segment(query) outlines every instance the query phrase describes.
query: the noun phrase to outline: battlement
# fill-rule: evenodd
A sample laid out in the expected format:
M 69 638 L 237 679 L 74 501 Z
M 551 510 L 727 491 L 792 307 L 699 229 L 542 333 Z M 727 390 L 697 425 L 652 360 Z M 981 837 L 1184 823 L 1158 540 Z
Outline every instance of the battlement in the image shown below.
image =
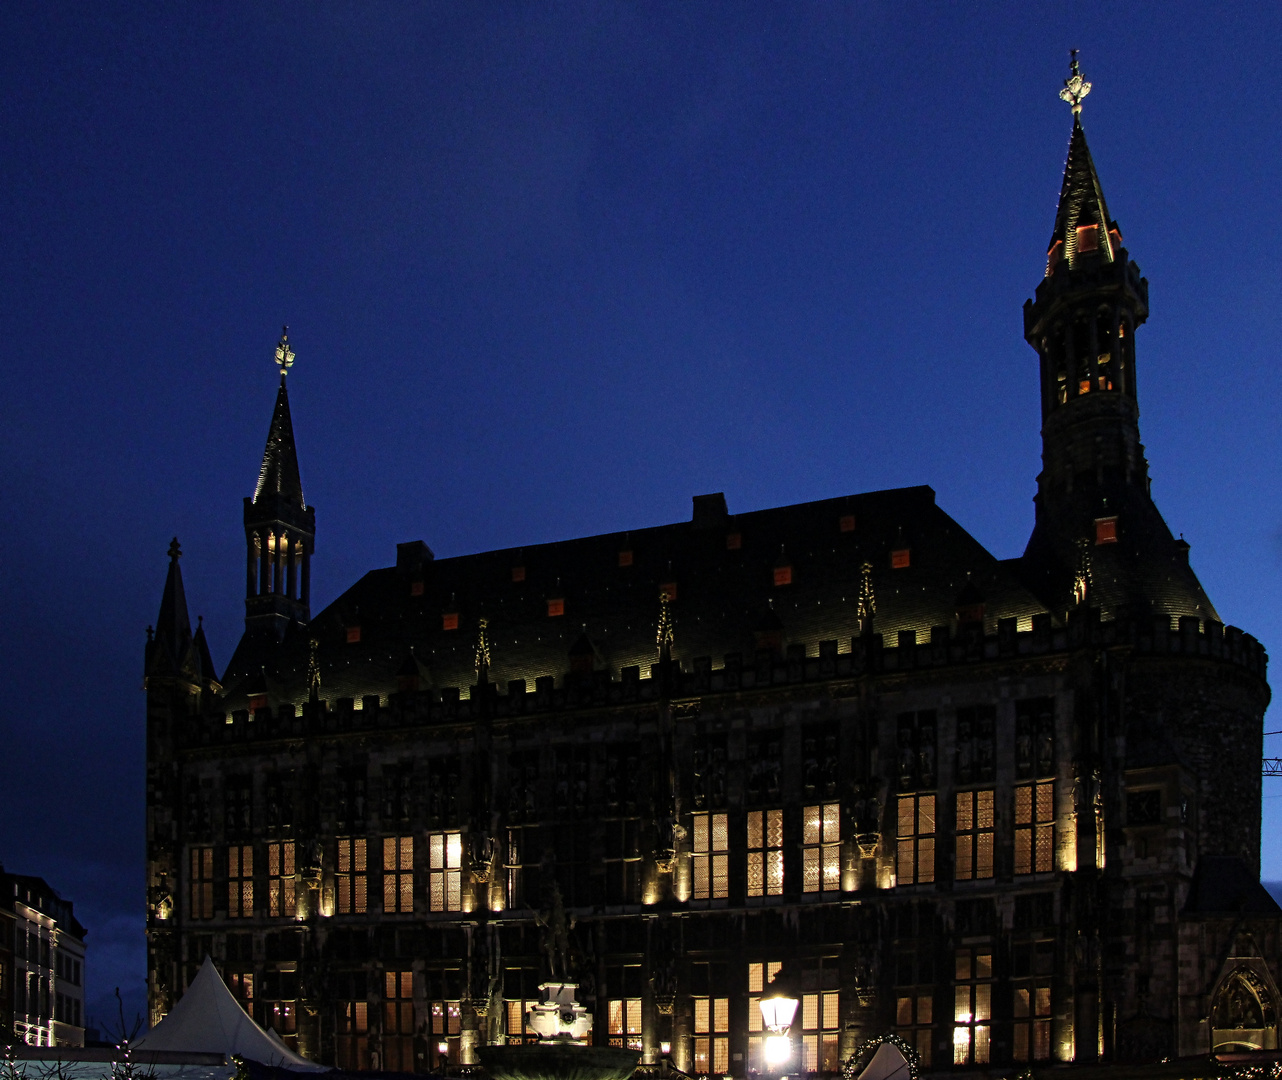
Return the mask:
M 471 686 L 465 695 L 460 687 L 338 698 L 334 700 L 220 714 L 191 732 L 190 745 L 296 738 L 359 731 L 469 722 L 484 717 L 503 718 L 580 709 L 611 707 L 854 679 L 891 677 L 909 671 L 968 667 L 1091 649 L 1123 650 L 1136 657 L 1189 657 L 1235 666 L 1264 680 L 1268 654 L 1253 636 L 1235 627 L 1191 616 L 1103 620 L 1099 608 L 1078 609 L 1058 627 L 1050 614 L 1033 615 L 1031 629 L 1020 631 L 1017 618 L 998 618 L 995 633 L 983 634 L 979 623 L 932 627 L 927 631 L 902 630 L 891 645 L 878 634 L 820 641 L 812 652 L 805 643 L 791 643 L 783 652 L 763 648 L 747 659 L 740 653 L 727 654 L 715 669 L 711 657 L 697 657 L 688 663 L 652 663 L 644 677 L 640 665 L 624 666 L 616 679 L 606 670 L 537 676 L 532 687 L 525 678 Z

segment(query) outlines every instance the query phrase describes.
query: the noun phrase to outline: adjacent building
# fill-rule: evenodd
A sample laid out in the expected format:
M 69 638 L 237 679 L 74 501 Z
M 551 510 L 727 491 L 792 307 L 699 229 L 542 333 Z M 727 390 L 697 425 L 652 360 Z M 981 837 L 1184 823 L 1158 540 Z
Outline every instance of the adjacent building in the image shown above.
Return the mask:
M 1148 285 L 1107 208 L 1079 116 L 1083 85 L 1076 70 L 1065 91 L 1075 110 L 1059 205 L 1046 255 L 1029 243 L 1036 291 L 1023 313 L 1040 413 L 1002 421 L 1042 425 L 1035 528 L 1022 557 L 994 557 L 921 487 L 856 494 L 767 510 L 734 513 L 721 495 L 696 496 L 687 522 L 438 560 L 425 541 L 407 542 L 315 615 L 309 599 L 317 513 L 304 497 L 286 387 L 291 345 L 280 339 L 281 380 L 257 485 L 244 503 L 246 630 L 221 677 L 188 613 L 175 541 L 157 623 L 146 644 L 148 961 L 153 1022 L 171 1008 L 208 953 L 245 1006 L 307 1056 L 352 1068 L 419 1070 L 473 1060 L 477 1044 L 528 1039 L 526 1011 L 544 977 L 571 973 L 594 1017 L 596 1041 L 635 1046 L 690 1073 L 744 1077 L 763 1070 L 760 1001 L 773 982 L 797 993 L 793 1070 L 831 1074 L 867 1040 L 894 1032 L 934 1071 L 1125 1061 L 1277 1045 L 1281 912 L 1259 885 L 1262 718 L 1270 696 L 1261 644 L 1223 621 L 1153 501 L 1138 423 Z
M 8 873 L 0 865 L 0 1037 L 11 1031 L 13 1039 L 35 1046 L 83 1047 L 85 1034 L 84 995 L 86 931 L 75 918 L 72 903 L 63 899 L 40 877 Z

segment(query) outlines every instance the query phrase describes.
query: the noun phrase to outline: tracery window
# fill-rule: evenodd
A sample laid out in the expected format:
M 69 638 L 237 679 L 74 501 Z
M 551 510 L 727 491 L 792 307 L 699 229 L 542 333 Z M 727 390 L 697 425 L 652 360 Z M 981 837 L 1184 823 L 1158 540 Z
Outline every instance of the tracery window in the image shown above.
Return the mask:
M 994 791 L 989 789 L 974 791 L 956 792 L 956 862 L 955 875 L 957 880 L 988 879 L 994 877 Z
M 803 892 L 837 891 L 841 890 L 841 867 L 840 804 L 835 802 L 805 807 L 803 811 Z
M 726 813 L 697 813 L 692 816 L 692 850 L 691 859 L 692 881 L 692 894 L 694 899 L 720 899 L 728 897 L 728 821 Z
M 898 796 L 897 883 L 901 885 L 932 883 L 935 879 L 935 835 L 936 831 L 935 810 L 936 799 L 934 794 L 908 795 Z
M 245 845 L 229 845 L 228 850 L 228 914 L 230 918 L 251 917 L 253 913 L 253 845 Z
M 783 894 L 783 813 L 782 808 L 762 811 L 749 811 L 747 817 L 747 893 L 748 897 L 778 896 Z

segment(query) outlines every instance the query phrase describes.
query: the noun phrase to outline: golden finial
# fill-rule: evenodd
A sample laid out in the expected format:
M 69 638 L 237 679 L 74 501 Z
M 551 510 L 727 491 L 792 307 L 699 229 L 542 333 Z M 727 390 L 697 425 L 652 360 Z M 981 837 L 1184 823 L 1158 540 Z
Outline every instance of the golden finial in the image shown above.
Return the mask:
M 1081 74 L 1078 59 L 1078 50 L 1074 49 L 1070 51 L 1071 64 L 1070 69 L 1070 77 L 1065 81 L 1064 86 L 1059 93 L 1059 97 L 1071 106 L 1074 116 L 1080 115 L 1083 100 L 1091 90 L 1091 83 L 1087 82 Z
M 289 368 L 294 364 L 295 354 L 289 346 L 288 339 L 288 325 L 282 329 L 282 335 L 275 350 L 275 361 L 281 369 L 282 376 L 286 375 Z

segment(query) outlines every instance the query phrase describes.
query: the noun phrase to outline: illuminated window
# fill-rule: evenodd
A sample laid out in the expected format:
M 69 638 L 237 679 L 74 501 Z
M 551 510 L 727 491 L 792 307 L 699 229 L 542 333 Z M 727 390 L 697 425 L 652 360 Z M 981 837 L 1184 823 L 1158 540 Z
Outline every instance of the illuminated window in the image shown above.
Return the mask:
M 991 879 L 994 875 L 993 853 L 994 833 L 994 790 L 965 791 L 956 793 L 956 880 Z
M 414 844 L 412 836 L 391 836 L 383 838 L 383 909 L 385 913 L 411 913 L 413 909 L 413 852 Z
M 902 885 L 933 882 L 935 878 L 935 798 L 934 794 L 910 795 L 898 796 L 897 884 Z
M 896 997 L 896 1034 L 916 1048 L 923 1067 L 929 1067 L 932 1060 L 933 1030 L 933 995 L 925 988 L 919 988 L 921 992 L 906 992 L 901 988 Z
M 641 1014 L 641 1000 L 638 996 L 631 998 L 610 998 L 607 1002 L 607 1021 L 608 1045 L 618 1047 L 638 1050 L 642 1049 Z
M 729 998 L 694 997 L 692 1001 L 694 1010 L 694 1066 L 693 1071 L 696 1075 L 723 1074 L 729 1071 Z
M 342 973 L 337 978 L 337 988 L 336 1063 L 340 1069 L 356 1071 L 371 1069 L 368 1043 L 369 1013 L 366 991 L 366 976 L 364 972 Z
M 410 592 L 412 597 L 421 597 L 424 593 L 424 582 L 420 580 L 411 582 Z
M 838 1052 L 839 1006 L 839 994 L 836 990 L 820 993 L 803 993 L 801 1000 L 800 1014 L 802 1065 L 805 1072 L 837 1072 L 840 1067 Z
M 336 908 L 338 914 L 365 914 L 367 909 L 367 841 L 363 838 L 340 838 L 337 842 L 337 864 L 335 878 Z
M 414 1072 L 413 1039 L 414 1030 L 413 977 L 412 971 L 384 971 L 383 1030 L 382 1039 L 384 1071 Z
M 1015 874 L 1021 874 L 1048 872 L 1053 870 L 1053 780 L 1038 783 L 1017 785 L 1014 790 L 1015 804 Z
M 358 624 L 346 627 L 346 639 L 347 643 L 359 643 L 361 640 L 361 628 Z
M 639 842 L 640 823 L 636 818 L 605 821 L 606 830 L 604 860 L 606 902 L 613 904 L 636 903 L 640 901 L 641 861 Z
M 526 577 L 526 568 L 522 565 L 511 567 L 511 579 L 513 583 L 519 583 L 525 581 Z
M 692 816 L 692 859 L 693 899 L 720 899 L 728 897 L 728 836 L 727 813 L 699 813 Z
M 1095 541 L 1096 545 L 1116 543 L 1118 539 L 1117 532 L 1117 516 L 1095 519 Z
M 851 514 L 849 515 L 844 515 L 839 518 L 839 531 L 845 533 L 853 532 L 855 529 L 855 516 Z
M 190 851 L 189 902 L 189 911 L 191 919 L 208 919 L 213 917 L 213 847 L 193 847 Z
M 461 834 L 457 831 L 428 833 L 429 857 L 428 889 L 429 909 L 434 912 L 461 911 Z
M 248 710 L 251 714 L 266 709 L 268 703 L 266 694 L 259 694 L 250 696 L 248 703 Z
M 233 918 L 242 917 L 251 917 L 253 913 L 253 845 L 230 845 L 228 849 L 228 916 Z
M 268 904 L 270 917 L 294 917 L 296 913 L 295 846 L 292 841 L 268 843 Z
M 633 552 L 629 549 L 625 549 L 618 552 L 618 567 L 629 567 L 633 565 Z
M 742 546 L 742 535 L 738 532 L 730 532 L 726 538 L 726 546 L 727 550 L 740 550 Z
M 956 952 L 955 1010 L 953 1036 L 954 1065 L 988 1064 L 989 1058 L 992 983 L 992 957 L 990 952 L 962 948 Z
M 1099 247 L 1099 229 L 1098 225 L 1077 226 L 1076 233 L 1076 251 L 1080 254 L 1096 251 Z
M 1040 1061 L 1049 1060 L 1051 1053 L 1050 1033 L 1051 1001 L 1051 988 L 1049 983 L 1032 982 L 1015 986 L 1013 990 L 1013 1005 L 1014 1029 L 1013 1034 L 1014 1060 L 1018 1062 Z
M 457 630 L 459 625 L 459 616 L 457 612 L 442 613 L 442 629 L 448 631 L 453 630 Z
M 458 1000 L 438 1000 L 430 1002 L 431 1026 L 430 1045 L 438 1063 L 456 1065 L 460 1062 L 461 1026 L 461 1006 Z M 439 1048 L 440 1043 L 446 1044 L 446 1052 L 442 1063 Z
M 660 585 L 660 590 L 666 597 L 669 602 L 675 602 L 677 598 L 677 582 L 667 582 Z
M 840 891 L 841 884 L 840 803 L 826 803 L 805 807 L 803 813 L 803 892 Z
M 748 988 L 750 996 L 748 1002 L 748 1072 L 753 1073 L 760 1073 L 768 1069 L 764 1056 L 764 1040 L 766 1034 L 760 1009 L 760 1004 L 764 989 L 781 969 L 782 964 L 778 961 L 748 963 Z
M 564 600 L 561 598 L 547 599 L 547 613 L 549 617 L 563 616 L 564 612 Z
M 779 809 L 761 811 L 749 811 L 747 821 L 747 846 L 748 850 L 747 895 L 753 897 L 782 895 L 783 889 L 783 811 Z
M 788 564 L 783 566 L 776 566 L 773 571 L 773 582 L 775 586 L 784 586 L 792 584 L 792 567 Z
M 911 562 L 911 550 L 906 548 L 904 549 L 897 549 L 891 552 L 891 567 L 895 569 L 908 568 Z
M 254 986 L 254 977 L 252 973 L 242 972 L 228 972 L 225 980 L 229 990 L 249 1015 L 253 1016 Z

